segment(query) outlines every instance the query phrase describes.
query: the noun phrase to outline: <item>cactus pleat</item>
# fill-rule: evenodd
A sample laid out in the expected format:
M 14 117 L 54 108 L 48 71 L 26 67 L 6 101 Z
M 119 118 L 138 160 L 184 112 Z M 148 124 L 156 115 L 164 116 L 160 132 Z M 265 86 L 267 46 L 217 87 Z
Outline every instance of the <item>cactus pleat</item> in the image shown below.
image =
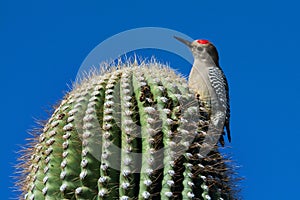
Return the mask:
M 200 152 L 207 128 L 208 123 L 207 114 L 199 101 L 188 87 L 185 79 L 181 77 L 169 68 L 154 62 L 138 66 L 119 66 L 99 75 L 94 75 L 75 87 L 64 99 L 44 126 L 41 134 L 36 138 L 23 159 L 25 163 L 21 165 L 24 177 L 20 184 L 25 199 L 103 199 L 107 200 L 121 199 L 233 199 L 230 182 L 226 164 L 216 145 L 210 146 L 212 150 L 209 154 L 203 157 Z

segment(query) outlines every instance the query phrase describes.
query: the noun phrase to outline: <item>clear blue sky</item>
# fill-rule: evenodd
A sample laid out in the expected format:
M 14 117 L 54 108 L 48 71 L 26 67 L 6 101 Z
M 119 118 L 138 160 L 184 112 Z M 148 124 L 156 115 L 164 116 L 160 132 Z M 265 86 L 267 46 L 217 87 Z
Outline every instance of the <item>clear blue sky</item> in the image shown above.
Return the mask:
M 0 0 L 0 50 L 1 72 L 0 84 L 1 90 L 1 147 L 0 194 L 2 200 L 16 197 L 17 193 L 13 192 L 13 166 L 16 162 L 17 156 L 16 152 L 29 136 L 26 132 L 35 126 L 34 119 L 45 119 L 47 109 L 58 101 L 68 89 L 67 84 L 75 79 L 78 68 L 89 52 L 102 41 L 111 36 L 125 30 L 139 27 L 152 26 L 170 28 L 184 33 L 194 38 L 208 38 L 218 47 L 220 54 L 220 63 L 229 79 L 232 111 L 232 121 L 231 125 L 233 142 L 231 152 L 233 157 L 241 167 L 238 173 L 246 179 L 242 182 L 242 195 L 246 200 L 275 199 L 297 199 L 299 188 L 299 149 L 300 132 L 298 126 L 300 119 L 299 99 L 300 93 L 299 36 L 299 6 L 293 1 L 215 1 L 211 3 L 207 1 L 111 1 L 104 3 L 95 0 L 85 1 L 28 1 Z M 177 62 L 174 57 L 166 54 L 161 59 L 172 63 Z M 188 70 L 183 66 L 177 70 L 187 75 Z

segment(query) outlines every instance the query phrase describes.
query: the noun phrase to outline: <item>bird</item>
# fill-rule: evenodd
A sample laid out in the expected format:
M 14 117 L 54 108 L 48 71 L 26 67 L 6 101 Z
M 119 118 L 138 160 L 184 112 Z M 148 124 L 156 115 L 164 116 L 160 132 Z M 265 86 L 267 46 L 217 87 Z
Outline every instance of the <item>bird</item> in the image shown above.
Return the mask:
M 203 39 L 198 39 L 191 42 L 180 37 L 174 36 L 174 38 L 178 40 L 187 46 L 191 51 L 193 55 L 194 59 L 193 65 L 189 75 L 188 82 L 189 86 L 196 94 L 203 103 L 205 108 L 209 111 L 210 119 L 213 126 L 217 129 L 221 131 L 218 139 L 223 147 L 225 142 L 224 143 L 225 128 L 228 137 L 228 141 L 231 142 L 230 124 L 230 113 L 229 92 L 229 88 L 227 79 L 222 69 L 219 64 L 219 55 L 217 49 L 209 40 Z

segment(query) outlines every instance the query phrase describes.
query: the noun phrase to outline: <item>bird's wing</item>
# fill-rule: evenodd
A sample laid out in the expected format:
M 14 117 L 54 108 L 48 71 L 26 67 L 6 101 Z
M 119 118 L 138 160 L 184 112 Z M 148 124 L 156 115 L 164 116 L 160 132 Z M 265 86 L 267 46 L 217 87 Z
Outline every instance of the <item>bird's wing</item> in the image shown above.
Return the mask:
M 212 67 L 210 68 L 209 69 L 209 73 L 210 81 L 212 84 L 212 86 L 217 96 L 217 98 L 220 104 L 226 113 L 226 117 L 225 120 L 224 125 L 226 129 L 227 135 L 229 142 L 231 141 L 230 129 L 229 125 L 230 121 L 230 111 L 229 96 L 229 92 L 228 83 L 226 78 L 221 68 L 219 67 Z

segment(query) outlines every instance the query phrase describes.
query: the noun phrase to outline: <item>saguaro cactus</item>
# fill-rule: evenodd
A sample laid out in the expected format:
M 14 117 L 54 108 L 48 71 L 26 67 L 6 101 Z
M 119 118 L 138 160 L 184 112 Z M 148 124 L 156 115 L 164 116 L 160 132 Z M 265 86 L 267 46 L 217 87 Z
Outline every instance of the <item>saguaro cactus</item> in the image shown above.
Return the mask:
M 203 144 L 208 124 L 207 114 L 199 101 L 188 87 L 186 80 L 178 75 L 168 67 L 154 62 L 137 66 L 131 63 L 113 68 L 107 72 L 92 76 L 76 86 L 71 92 L 66 95 L 43 128 L 42 132 L 33 141 L 21 159 L 22 179 L 19 183 L 24 199 L 120 199 L 124 200 L 133 199 L 234 199 L 227 166 L 216 144 Z M 205 147 L 212 149 L 208 155 L 201 155 L 201 148 Z

